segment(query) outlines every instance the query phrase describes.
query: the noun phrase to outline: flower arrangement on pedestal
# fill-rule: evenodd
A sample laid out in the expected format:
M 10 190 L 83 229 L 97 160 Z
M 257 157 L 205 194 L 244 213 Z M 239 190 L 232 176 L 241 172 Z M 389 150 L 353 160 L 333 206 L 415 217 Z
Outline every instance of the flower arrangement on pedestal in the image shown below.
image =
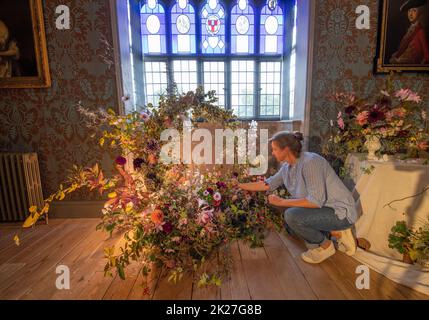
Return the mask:
M 335 123 L 331 119 L 331 136 L 325 147 L 325 153 L 333 153 L 344 160 L 348 153 L 369 151 L 371 158 L 376 158 L 374 154 L 390 154 L 403 153 L 405 158 L 412 158 L 421 156 L 425 152 L 429 150 L 429 130 L 427 114 L 422 103 L 422 100 L 418 94 L 408 89 L 393 90 L 388 80 L 387 89 L 381 90 L 380 95 L 374 100 L 360 99 L 354 94 L 337 93 L 333 96 L 333 100 L 340 105 Z
M 184 95 L 173 94 L 161 97 L 159 107 L 148 106 L 148 112 L 136 112 L 126 115 L 116 115 L 112 110 L 92 112 L 81 108 L 81 112 L 86 115 L 92 127 L 103 128 L 102 136 L 98 139 L 100 146 L 113 149 L 118 155 L 114 163 L 117 173 L 107 178 L 98 164 L 87 167 L 74 166 L 66 184 L 60 186 L 58 191 L 46 199 L 43 208 L 31 207 L 31 214 L 25 222 L 24 227 L 33 226 L 41 216 L 48 212 L 51 201 L 64 199 L 66 195 L 84 187 L 103 196 L 107 195 L 99 228 L 111 233 L 118 230 L 124 234 L 124 245 L 120 248 L 105 248 L 106 259 L 105 274 L 111 274 L 115 269 L 121 278 L 125 278 L 126 267 L 135 260 L 141 263 L 143 275 L 147 277 L 154 266 L 164 268 L 170 281 L 177 281 L 186 273 L 191 273 L 199 285 L 219 285 L 222 278 L 228 270 L 228 255 L 227 244 L 236 239 L 246 239 L 256 246 L 262 245 L 265 229 L 270 226 L 282 227 L 282 217 L 268 206 L 264 195 L 247 193 L 238 188 L 238 181 L 257 180 L 256 176 L 249 176 L 247 172 L 249 165 L 232 165 L 228 170 L 221 165 L 207 173 L 183 164 L 167 164 L 159 161 L 161 147 L 160 134 L 164 129 L 174 128 L 182 132 L 184 118 L 190 119 L 194 126 L 198 126 L 198 119 L 203 118 L 210 122 L 217 123 L 233 128 L 237 125 L 231 112 L 215 106 L 214 92 L 204 93 L 201 89 Z M 208 270 L 207 262 L 218 254 L 222 255 L 215 269 Z M 14 238 L 19 243 L 19 236 Z

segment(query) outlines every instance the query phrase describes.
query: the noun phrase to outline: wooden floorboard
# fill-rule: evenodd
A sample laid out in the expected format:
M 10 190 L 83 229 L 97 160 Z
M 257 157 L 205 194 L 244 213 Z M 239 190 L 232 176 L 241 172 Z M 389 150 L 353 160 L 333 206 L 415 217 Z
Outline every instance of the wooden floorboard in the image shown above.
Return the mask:
M 0 225 L 0 299 L 132 299 L 201 300 L 212 299 L 216 300 L 289 299 L 309 300 L 314 299 L 356 299 L 381 300 L 429 299 L 429 297 L 392 281 L 371 269 L 370 290 L 358 290 L 355 285 L 356 275 L 356 268 L 360 263 L 340 252 L 318 265 L 307 264 L 299 257 L 305 248 L 302 242 L 274 231 L 267 231 L 264 248 L 251 248 L 244 241 L 235 241 L 227 247 L 232 257 L 229 276 L 224 279 L 220 287 L 199 287 L 191 282 L 195 274 L 188 274 L 176 285 L 169 282 L 167 272 L 153 266 L 146 284 L 143 277 L 141 264 L 134 262 L 126 269 L 126 280 L 122 280 L 115 273 L 112 278 L 104 275 L 104 248 L 114 246 L 117 251 L 124 241 L 121 233 L 114 233 L 112 237 L 103 232 L 95 230 L 95 226 L 99 223 L 99 219 L 51 219 L 49 225 L 41 225 L 25 231 L 21 234 L 21 246 L 16 246 L 13 241 L 13 236 L 19 228 L 18 224 L 4 226 Z M 55 283 L 58 276 L 55 271 L 58 265 L 67 265 L 70 271 L 70 290 L 57 290 Z M 213 271 L 217 263 L 213 263 L 207 271 Z

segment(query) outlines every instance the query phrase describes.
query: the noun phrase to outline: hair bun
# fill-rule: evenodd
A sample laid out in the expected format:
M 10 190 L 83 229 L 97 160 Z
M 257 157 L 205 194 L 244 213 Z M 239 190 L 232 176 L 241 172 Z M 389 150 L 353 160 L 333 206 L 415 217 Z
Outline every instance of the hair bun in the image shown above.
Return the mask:
M 302 133 L 297 131 L 298 132 L 294 132 L 294 134 L 295 138 L 299 141 L 303 141 L 303 135 Z

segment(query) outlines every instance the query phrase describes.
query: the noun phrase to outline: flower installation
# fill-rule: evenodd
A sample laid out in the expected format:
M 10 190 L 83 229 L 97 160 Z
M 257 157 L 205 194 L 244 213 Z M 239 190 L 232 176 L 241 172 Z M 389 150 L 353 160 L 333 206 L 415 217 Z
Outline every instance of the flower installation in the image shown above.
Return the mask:
M 102 213 L 102 222 L 96 227 L 110 233 L 117 231 L 123 233 L 123 245 L 119 248 L 106 248 L 105 275 L 112 275 L 115 270 L 121 278 L 125 279 L 127 266 L 134 262 L 141 263 L 144 280 L 145 292 L 149 295 L 148 277 L 153 268 L 162 268 L 162 274 L 175 283 L 186 274 L 191 275 L 198 285 L 219 285 L 228 272 L 229 261 L 228 244 L 237 239 L 249 241 L 253 246 L 262 246 L 266 228 L 275 227 L 281 231 L 282 223 L 281 215 L 268 205 L 264 194 L 248 193 L 238 188 L 238 182 L 255 181 L 262 178 L 248 175 L 250 164 L 225 166 L 220 165 L 209 171 L 182 164 L 166 164 L 158 160 L 161 148 L 160 135 L 164 129 L 173 128 L 183 132 L 183 119 L 189 119 L 196 128 L 201 119 L 233 128 L 237 125 L 232 113 L 214 105 L 215 99 L 213 91 L 206 94 L 200 89 L 180 95 L 176 93 L 162 96 L 157 109 L 149 104 L 146 112 L 135 112 L 125 115 L 116 115 L 112 110 L 95 112 L 80 108 L 92 128 L 101 128 L 101 135 L 98 139 L 100 146 L 110 149 L 117 155 L 114 166 L 117 172 L 108 178 L 98 163 L 85 167 L 74 166 L 66 182 L 60 186 L 59 190 L 47 198 L 43 208 L 30 207 L 30 215 L 24 224 L 24 228 L 34 225 L 40 217 L 48 212 L 50 203 L 55 200 L 62 200 L 69 194 L 80 188 L 85 188 L 107 198 Z M 19 236 L 15 235 L 15 240 L 19 245 Z
M 429 130 L 427 114 L 422 103 L 421 97 L 416 93 L 408 89 L 393 90 L 389 80 L 387 84 L 387 89 L 380 91 L 380 96 L 373 100 L 360 98 L 353 94 L 343 93 L 338 93 L 333 96 L 333 100 L 339 105 L 336 121 L 331 121 L 332 134 L 328 142 L 324 147 L 324 154 L 331 153 L 344 160 L 348 153 L 368 151 L 371 159 L 375 159 L 374 153 L 391 155 L 399 153 L 405 158 L 413 158 L 420 157 L 429 150 Z

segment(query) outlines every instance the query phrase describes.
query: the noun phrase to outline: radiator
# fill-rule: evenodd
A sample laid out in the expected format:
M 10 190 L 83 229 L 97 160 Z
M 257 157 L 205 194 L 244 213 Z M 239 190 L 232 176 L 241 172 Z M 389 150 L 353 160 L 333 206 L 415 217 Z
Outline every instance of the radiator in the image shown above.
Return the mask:
M 0 153 L 0 222 L 10 222 L 23 221 L 29 214 L 29 208 L 34 205 L 40 209 L 43 205 L 43 197 L 37 153 Z

